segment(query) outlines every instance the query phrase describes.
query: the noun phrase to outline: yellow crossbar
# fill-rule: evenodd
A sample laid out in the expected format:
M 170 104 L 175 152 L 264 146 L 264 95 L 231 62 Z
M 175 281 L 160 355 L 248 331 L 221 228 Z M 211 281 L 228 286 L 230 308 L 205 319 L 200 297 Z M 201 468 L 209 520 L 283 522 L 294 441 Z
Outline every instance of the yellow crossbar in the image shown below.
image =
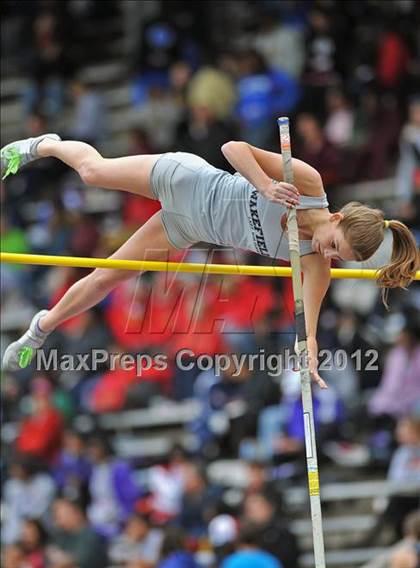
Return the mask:
M 78 267 L 83 268 L 100 268 L 121 269 L 137 271 L 162 271 L 207 274 L 243 275 L 287 277 L 291 277 L 291 267 L 240 265 L 186 263 L 180 263 L 157 261 L 141 261 L 61 256 L 28 254 L 8 253 L 0 252 L 0 261 L 6 263 Z M 364 279 L 375 279 L 378 271 L 369 269 L 331 269 L 331 278 Z M 420 280 L 420 270 L 416 275 L 416 280 Z

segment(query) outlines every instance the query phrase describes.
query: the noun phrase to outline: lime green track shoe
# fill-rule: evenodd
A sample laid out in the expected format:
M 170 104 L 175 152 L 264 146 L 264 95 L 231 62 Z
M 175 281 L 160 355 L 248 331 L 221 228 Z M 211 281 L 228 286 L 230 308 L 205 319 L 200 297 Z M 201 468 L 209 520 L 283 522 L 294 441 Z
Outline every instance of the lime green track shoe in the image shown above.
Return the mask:
M 11 174 L 16 174 L 21 167 L 35 160 L 40 158 L 37 154 L 37 148 L 39 143 L 44 139 L 49 138 L 58 141 L 62 140 L 57 134 L 49 133 L 33 138 L 29 138 L 13 142 L 3 147 L 0 152 L 1 158 L 1 167 L 3 174 L 2 178 L 3 180 Z
M 48 310 L 40 310 L 33 318 L 27 332 L 20 338 L 16 341 L 10 344 L 5 351 L 2 363 L 2 369 L 5 371 L 15 371 L 27 367 L 31 362 L 36 352 L 36 350 L 42 347 L 49 334 L 41 330 L 39 326 L 39 320 L 48 313 Z

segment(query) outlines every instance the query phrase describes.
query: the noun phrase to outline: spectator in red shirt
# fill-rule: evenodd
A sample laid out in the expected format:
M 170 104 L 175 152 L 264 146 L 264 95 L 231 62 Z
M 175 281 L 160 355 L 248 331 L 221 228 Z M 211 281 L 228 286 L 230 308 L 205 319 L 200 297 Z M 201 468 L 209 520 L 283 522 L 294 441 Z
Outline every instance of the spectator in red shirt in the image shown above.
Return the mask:
M 63 429 L 63 419 L 59 412 L 54 408 L 52 400 L 52 388 L 47 378 L 41 375 L 36 377 L 32 383 L 31 401 L 33 406 L 31 415 L 22 421 L 19 433 L 16 442 L 16 450 L 23 456 L 33 456 L 51 464 L 60 446 Z
M 297 118 L 296 125 L 297 133 L 296 156 L 300 159 L 310 164 L 319 171 L 327 189 L 341 181 L 340 176 L 340 170 L 342 157 L 339 149 L 329 142 L 326 139 L 319 122 L 315 115 L 308 113 L 302 113 Z
M 407 72 L 407 66 L 409 59 L 409 52 L 405 41 L 397 31 L 393 29 L 387 29 L 381 36 L 379 40 L 377 64 L 377 75 L 380 86 L 388 90 L 396 90 L 401 84 Z
M 46 568 L 45 545 L 47 541 L 47 533 L 40 521 L 33 519 L 26 519 L 23 524 L 20 541 L 25 553 L 25 561 L 28 568 Z

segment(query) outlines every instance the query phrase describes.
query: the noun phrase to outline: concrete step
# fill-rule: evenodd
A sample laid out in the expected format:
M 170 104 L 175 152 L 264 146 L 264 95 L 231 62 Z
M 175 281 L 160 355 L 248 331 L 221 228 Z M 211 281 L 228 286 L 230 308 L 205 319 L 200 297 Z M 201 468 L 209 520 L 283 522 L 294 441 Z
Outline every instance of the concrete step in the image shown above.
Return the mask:
M 351 501 L 365 499 L 371 499 L 377 497 L 386 497 L 396 494 L 412 494 L 417 495 L 420 491 L 420 479 L 416 482 L 406 483 L 402 484 L 392 483 L 386 480 L 379 479 L 377 480 L 321 484 L 321 498 L 323 502 L 340 501 Z M 308 492 L 306 487 L 296 487 L 288 490 L 286 497 L 289 504 L 294 505 L 305 503 L 308 499 Z
M 164 435 L 149 436 L 140 438 L 137 436 L 116 436 L 113 440 L 113 447 L 115 452 L 121 457 L 127 459 L 144 459 L 151 458 L 155 459 L 167 456 L 174 444 L 181 444 L 185 447 L 191 447 L 192 439 L 190 435 L 182 431 L 173 431 Z
M 100 84 L 110 83 L 120 81 L 124 81 L 126 78 L 127 68 L 121 58 L 117 60 L 108 61 L 105 63 L 97 63 L 86 66 L 82 69 L 79 75 L 81 79 L 89 83 Z
M 178 403 L 165 402 L 154 407 L 142 410 L 132 410 L 116 413 L 109 413 L 100 417 L 99 421 L 101 428 L 108 430 L 120 431 L 138 429 L 148 429 L 154 427 L 165 427 L 185 424 L 195 418 L 201 410 L 198 401 L 192 400 Z
M 26 79 L 22 77 L 9 77 L 1 80 L 0 85 L 0 98 L 3 99 L 16 97 L 20 96 L 23 90 L 28 83 Z
M 357 531 L 357 532 L 366 531 L 372 528 L 375 523 L 375 519 L 374 515 L 349 515 L 338 517 L 323 517 L 323 527 L 324 533 L 335 534 L 339 534 Z M 304 536 L 312 533 L 312 522 L 308 519 L 300 519 L 292 522 L 291 527 L 292 531 L 298 536 Z
M 388 549 L 384 548 L 361 548 L 357 549 L 345 549 L 337 551 L 326 551 L 326 565 L 330 568 L 336 567 L 343 568 L 354 568 L 372 560 L 376 559 L 387 552 Z M 312 553 L 307 553 L 302 556 L 301 563 L 302 568 L 311 568 L 315 567 L 314 557 Z
M 108 108 L 111 109 L 123 107 L 130 107 L 132 100 L 132 85 L 128 82 L 124 84 L 108 88 L 104 87 L 103 94 L 105 102 Z
M 1 114 L 2 128 L 16 122 L 23 122 L 24 118 L 24 110 L 22 102 L 18 99 L 14 99 L 7 102 L 2 102 L 1 107 Z

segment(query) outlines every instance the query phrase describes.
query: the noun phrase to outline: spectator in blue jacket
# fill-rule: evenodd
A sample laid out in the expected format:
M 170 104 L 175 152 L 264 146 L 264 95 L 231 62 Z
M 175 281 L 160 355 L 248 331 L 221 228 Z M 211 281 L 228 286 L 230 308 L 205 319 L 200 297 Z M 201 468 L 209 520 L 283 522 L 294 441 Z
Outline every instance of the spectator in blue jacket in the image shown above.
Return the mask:
M 199 568 L 193 556 L 186 549 L 185 536 L 182 530 L 176 527 L 168 527 L 162 544 L 161 556 L 161 560 L 157 567 L 158 568 Z
M 238 100 L 236 113 L 240 123 L 242 139 L 254 145 L 262 147 L 266 146 L 271 137 L 273 116 L 280 114 L 291 114 L 295 109 L 300 97 L 299 87 L 295 79 L 285 71 L 278 69 L 273 71 L 267 67 L 262 55 L 257 52 L 251 50 L 241 55 L 239 59 L 239 67 L 241 76 L 238 82 Z
M 263 550 L 259 547 L 256 535 L 258 531 L 251 525 L 242 530 L 238 542 L 238 547 L 236 552 L 226 558 L 220 568 L 283 568 L 283 565 L 270 553 Z
M 87 488 L 91 472 L 91 466 L 87 458 L 84 454 L 85 445 L 82 437 L 76 430 L 67 430 L 64 435 L 63 440 L 63 445 L 53 469 L 53 476 L 59 491 L 74 498 L 85 500 Z
M 127 461 L 114 457 L 109 443 L 105 437 L 95 436 L 90 439 L 88 451 L 92 467 L 92 472 L 89 485 L 90 504 L 87 511 L 89 521 L 98 533 L 109 538 L 117 533 L 126 519 L 134 512 L 136 503 L 142 494 L 140 488 L 134 480 L 132 468 Z

